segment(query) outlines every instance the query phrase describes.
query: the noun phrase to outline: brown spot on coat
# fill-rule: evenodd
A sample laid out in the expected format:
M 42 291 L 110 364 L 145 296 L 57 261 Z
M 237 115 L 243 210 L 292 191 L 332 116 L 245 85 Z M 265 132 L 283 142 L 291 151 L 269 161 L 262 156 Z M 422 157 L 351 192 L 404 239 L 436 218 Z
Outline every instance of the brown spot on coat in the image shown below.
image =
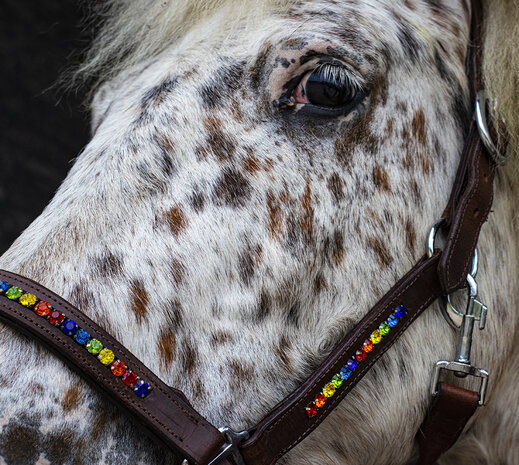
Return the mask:
M 176 339 L 175 334 L 173 328 L 165 328 L 161 333 L 159 337 L 158 345 L 158 349 L 161 368 L 165 370 L 170 370 L 173 362 L 175 360 L 176 348 Z
M 378 190 L 385 191 L 389 192 L 391 189 L 389 181 L 389 176 L 385 168 L 379 165 L 376 165 L 373 170 L 373 180 L 374 184 Z
M 131 307 L 139 324 L 143 322 L 148 312 L 149 299 L 149 295 L 142 282 L 138 280 L 133 280 L 131 283 L 130 293 L 131 301 Z
M 244 170 L 253 175 L 257 173 L 260 169 L 260 166 L 257 158 L 252 154 L 249 154 L 245 159 L 243 163 Z
M 338 173 L 334 172 L 328 179 L 327 186 L 332 195 L 334 200 L 337 204 L 344 198 L 343 185 L 342 179 Z
M 104 277 L 110 277 L 119 275 L 122 271 L 122 263 L 121 259 L 115 256 L 111 251 L 107 250 L 103 256 L 98 260 L 98 264 L 100 275 Z
M 235 359 L 230 362 L 230 366 L 232 373 L 233 377 L 238 381 L 244 381 L 251 382 L 254 380 L 255 372 L 254 368 L 251 366 L 246 364 L 240 360 Z
M 393 262 L 393 258 L 383 243 L 379 238 L 372 237 L 368 237 L 367 244 L 373 251 L 376 259 L 378 263 L 381 267 L 386 268 L 390 266 Z
M 406 242 L 407 248 L 411 250 L 412 251 L 414 251 L 416 243 L 416 231 L 414 226 L 412 222 L 408 219 L 407 219 L 405 223 L 405 228 Z
M 427 136 L 425 117 L 424 112 L 421 106 L 414 114 L 412 120 L 411 126 L 412 134 L 413 138 L 419 142 L 423 146 L 426 144 Z
M 204 127 L 208 130 L 207 145 L 212 153 L 217 157 L 218 161 L 222 162 L 231 160 L 236 150 L 236 140 L 232 137 L 224 133 L 221 128 L 221 121 L 213 116 L 210 116 L 204 120 Z M 205 154 L 208 148 L 204 147 Z
M 277 239 L 279 238 L 283 230 L 283 214 L 280 202 L 274 196 L 271 192 L 267 192 L 267 197 L 268 221 L 268 229 L 271 237 Z
M 302 197 L 302 203 L 303 215 L 301 219 L 301 227 L 306 243 L 311 242 L 313 235 L 314 210 L 313 205 L 311 188 L 309 179 L 307 180 L 306 187 Z
M 198 354 L 192 345 L 190 341 L 184 339 L 183 344 L 179 345 L 180 351 L 180 360 L 182 369 L 184 374 L 188 376 L 192 375 L 198 363 Z
M 212 334 L 211 337 L 211 345 L 215 348 L 218 346 L 223 345 L 228 342 L 232 342 L 233 338 L 232 334 L 227 331 L 222 330 L 218 330 Z
M 165 220 L 169 228 L 174 235 L 177 236 L 186 228 L 188 222 L 181 206 L 175 206 L 168 211 L 165 216 Z
M 78 406 L 79 402 L 81 398 L 82 392 L 83 391 L 81 386 L 79 383 L 75 383 L 65 391 L 62 400 L 62 406 L 65 412 L 69 412 Z
M 250 199 L 251 191 L 250 184 L 244 176 L 233 168 L 226 168 L 217 180 L 213 189 L 213 199 L 216 205 L 222 206 L 239 207 L 244 206 L 246 200 Z
M 321 271 L 316 276 L 314 280 L 314 289 L 317 294 L 321 292 L 322 291 L 327 289 L 327 283 Z
M 285 369 L 289 372 L 293 372 L 294 369 L 289 353 L 291 346 L 290 340 L 288 338 L 285 334 L 282 334 L 280 338 L 279 345 L 275 348 L 275 352 L 281 361 Z

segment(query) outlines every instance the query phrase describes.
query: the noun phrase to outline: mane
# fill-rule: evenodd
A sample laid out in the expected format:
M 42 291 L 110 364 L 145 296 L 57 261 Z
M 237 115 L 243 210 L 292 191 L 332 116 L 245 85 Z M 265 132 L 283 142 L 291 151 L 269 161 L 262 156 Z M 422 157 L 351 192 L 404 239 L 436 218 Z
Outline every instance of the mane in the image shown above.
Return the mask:
M 491 109 L 496 120 L 503 122 L 509 137 L 508 155 L 516 158 L 519 154 L 519 36 L 519 0 L 486 0 L 485 5 L 485 24 L 484 65 L 484 78 L 487 94 L 491 100 Z M 516 174 L 519 174 L 519 169 L 515 168 Z M 514 167 L 519 163 L 513 162 Z M 517 180 L 517 175 L 512 178 Z
M 94 28 L 94 39 L 82 63 L 74 72 L 72 77 L 73 83 L 89 81 L 93 81 L 95 89 L 100 84 L 110 79 L 122 71 L 156 55 L 182 35 L 202 19 L 217 10 L 222 10 L 221 20 L 217 26 L 223 34 L 237 25 L 243 27 L 268 13 L 285 11 L 294 0 L 129 0 L 104 0 L 103 3 L 92 8 L 89 22 Z

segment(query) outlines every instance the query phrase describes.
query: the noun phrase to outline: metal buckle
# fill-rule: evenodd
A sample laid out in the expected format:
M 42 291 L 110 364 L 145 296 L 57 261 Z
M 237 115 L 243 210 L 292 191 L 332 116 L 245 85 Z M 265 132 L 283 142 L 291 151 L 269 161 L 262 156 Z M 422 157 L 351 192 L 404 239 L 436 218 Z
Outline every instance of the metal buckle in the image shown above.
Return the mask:
M 475 277 L 478 270 L 478 253 L 475 249 L 472 268 L 467 277 L 468 298 L 465 313 L 459 312 L 452 304 L 449 296 L 444 297 L 442 311 L 447 322 L 454 328 L 461 330 L 457 350 L 457 359 L 453 361 L 439 360 L 435 366 L 431 390 L 433 396 L 438 395 L 438 386 L 440 375 L 442 369 L 454 372 L 459 377 L 471 376 L 481 378 L 481 382 L 479 390 L 479 406 L 484 406 L 489 376 L 487 371 L 470 365 L 471 348 L 475 321 L 479 321 L 479 329 L 484 330 L 486 323 L 487 307 L 477 299 L 478 295 L 478 289 Z M 427 242 L 427 252 L 430 257 L 433 253 L 436 235 L 442 224 L 442 220 L 431 227 Z
M 246 465 L 242 456 L 239 450 L 239 446 L 250 437 L 250 433 L 246 430 L 237 432 L 228 427 L 223 427 L 218 430 L 223 433 L 227 440 L 227 442 L 222 448 L 218 455 L 211 460 L 207 465 L 215 465 L 219 464 L 224 460 L 230 457 L 235 465 Z M 189 465 L 188 459 L 184 459 L 181 465 Z
M 503 165 L 507 160 L 507 156 L 500 153 L 491 138 L 487 124 L 486 111 L 486 97 L 484 91 L 479 91 L 476 96 L 475 109 L 475 115 L 479 133 L 483 143 L 491 155 L 492 158 L 496 164 Z
M 479 390 L 479 397 L 478 406 L 484 406 L 486 399 L 486 395 L 489 373 L 485 370 L 477 368 L 465 363 L 441 360 L 436 363 L 434 372 L 431 392 L 432 396 L 436 396 L 438 393 L 438 388 L 440 373 L 442 369 L 454 372 L 456 375 L 463 377 L 469 376 L 482 378 Z

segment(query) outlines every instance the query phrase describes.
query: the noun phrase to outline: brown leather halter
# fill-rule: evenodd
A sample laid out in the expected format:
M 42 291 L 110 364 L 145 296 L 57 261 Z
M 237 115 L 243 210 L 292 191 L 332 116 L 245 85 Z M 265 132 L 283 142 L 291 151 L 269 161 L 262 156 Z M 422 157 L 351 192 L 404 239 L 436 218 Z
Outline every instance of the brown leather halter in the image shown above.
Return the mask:
M 478 123 L 472 121 L 442 226 L 447 238 L 443 250 L 434 249 L 431 254 L 420 259 L 340 342 L 306 381 L 276 406 L 256 425 L 247 432 L 236 433 L 227 428 L 220 430 L 213 426 L 192 407 L 183 393 L 166 385 L 124 347 L 84 314 L 60 297 L 37 283 L 21 276 L 0 270 L 0 279 L 29 293 L 75 321 L 78 326 L 100 341 L 154 388 L 146 398 L 138 397 L 103 365 L 60 328 L 58 324 L 53 325 L 33 311 L 35 302 L 22 304 L 20 298 L 3 292 L 0 298 L 0 319 L 48 346 L 76 371 L 137 419 L 137 423 L 143 426 L 160 442 L 174 451 L 190 465 L 271 465 L 301 441 L 317 427 L 416 318 L 437 299 L 465 287 L 481 226 L 486 221 L 492 202 L 492 187 L 495 164 L 478 135 Z M 438 457 L 452 446 L 482 400 L 481 393 L 440 382 L 435 388 L 435 398 L 429 414 L 417 435 L 420 451 L 418 465 L 432 465 Z M 340 386 L 315 415 L 308 415 L 307 406 L 312 404 L 318 393 L 347 363 L 380 326 L 391 319 L 396 307 L 405 304 L 407 313 L 400 323 L 384 335 L 347 379 L 343 379 Z M 482 89 L 481 72 L 481 41 L 482 16 L 480 0 L 472 0 L 471 36 L 467 64 L 467 72 L 473 100 Z M 460 374 L 478 374 L 478 369 L 471 367 L 468 360 L 442 363 L 461 364 L 455 371 L 466 371 Z M 467 311 L 467 321 L 474 317 Z

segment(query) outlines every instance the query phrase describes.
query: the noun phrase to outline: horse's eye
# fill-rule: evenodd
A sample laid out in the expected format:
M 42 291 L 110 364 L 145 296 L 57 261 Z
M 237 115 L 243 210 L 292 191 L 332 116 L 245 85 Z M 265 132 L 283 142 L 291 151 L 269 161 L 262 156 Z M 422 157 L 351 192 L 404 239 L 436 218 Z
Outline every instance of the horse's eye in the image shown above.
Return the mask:
M 353 81 L 345 67 L 340 65 L 332 64 L 321 64 L 315 69 L 306 73 L 292 94 L 290 100 L 296 103 L 301 103 L 310 104 L 323 107 L 340 107 L 345 105 L 355 98 L 360 89 L 359 85 Z

